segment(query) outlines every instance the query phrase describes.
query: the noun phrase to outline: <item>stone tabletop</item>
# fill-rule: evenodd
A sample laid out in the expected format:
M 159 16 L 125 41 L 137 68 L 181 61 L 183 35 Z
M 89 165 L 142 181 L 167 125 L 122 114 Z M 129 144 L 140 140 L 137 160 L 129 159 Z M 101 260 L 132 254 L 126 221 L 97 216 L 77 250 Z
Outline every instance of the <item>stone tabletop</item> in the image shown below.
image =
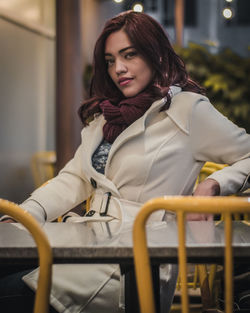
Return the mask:
M 55 263 L 125 263 L 133 261 L 132 237 L 132 228 L 131 224 L 121 224 L 115 220 L 110 222 L 78 223 L 46 223 L 42 226 L 48 236 L 53 252 Z M 222 262 L 224 254 L 223 248 L 224 236 L 224 228 L 223 221 L 216 226 L 211 222 L 199 221 L 199 222 L 187 222 L 187 254 L 190 262 Z M 0 263 L 19 263 L 37 260 L 37 255 L 36 246 L 30 234 L 19 224 L 12 224 L 0 223 Z M 175 221 L 169 221 L 167 222 L 155 223 L 147 226 L 147 234 L 148 238 L 150 255 L 153 262 L 159 263 L 166 262 L 177 263 L 177 250 L 178 244 Z M 244 261 L 250 260 L 250 227 L 242 222 L 233 222 L 234 232 L 233 239 L 234 253 L 235 257 Z

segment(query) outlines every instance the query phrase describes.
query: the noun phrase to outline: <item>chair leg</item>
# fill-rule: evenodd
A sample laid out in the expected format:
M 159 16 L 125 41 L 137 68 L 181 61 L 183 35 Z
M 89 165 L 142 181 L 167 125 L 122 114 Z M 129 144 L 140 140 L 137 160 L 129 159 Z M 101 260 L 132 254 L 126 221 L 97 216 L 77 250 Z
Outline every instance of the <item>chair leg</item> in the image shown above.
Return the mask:
M 199 273 L 200 283 L 201 297 L 203 308 L 204 310 L 211 309 L 213 306 L 213 302 L 211 293 L 209 285 L 209 281 L 207 272 L 206 265 L 202 264 L 200 265 L 198 265 L 198 269 Z

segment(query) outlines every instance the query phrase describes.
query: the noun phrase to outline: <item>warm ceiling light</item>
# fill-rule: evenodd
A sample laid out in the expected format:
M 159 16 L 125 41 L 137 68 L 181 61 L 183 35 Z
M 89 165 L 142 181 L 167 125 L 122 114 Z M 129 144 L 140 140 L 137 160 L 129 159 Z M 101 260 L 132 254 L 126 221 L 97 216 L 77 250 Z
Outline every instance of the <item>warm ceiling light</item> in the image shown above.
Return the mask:
M 226 0 L 226 2 L 232 2 L 234 0 Z
M 120 3 L 124 0 L 113 0 L 117 3 Z
M 138 12 L 143 12 L 143 5 L 139 3 L 135 3 L 137 4 L 134 4 L 133 9 L 133 11 Z
M 231 19 L 233 15 L 233 13 L 231 9 L 229 8 L 225 8 L 222 13 L 224 17 L 224 18 L 229 19 Z

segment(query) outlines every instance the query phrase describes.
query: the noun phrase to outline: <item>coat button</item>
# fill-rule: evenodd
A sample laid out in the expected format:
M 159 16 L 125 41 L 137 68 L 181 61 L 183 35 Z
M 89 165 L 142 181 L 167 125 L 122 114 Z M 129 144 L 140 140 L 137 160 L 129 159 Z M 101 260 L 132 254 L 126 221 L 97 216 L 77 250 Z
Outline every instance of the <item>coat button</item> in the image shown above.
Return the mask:
M 95 211 L 93 210 L 88 211 L 90 212 L 86 212 L 88 213 L 84 216 L 86 217 L 90 217 L 94 215 L 95 213 Z
M 97 188 L 97 184 L 95 180 L 91 177 L 90 182 L 92 186 L 92 187 L 96 189 Z

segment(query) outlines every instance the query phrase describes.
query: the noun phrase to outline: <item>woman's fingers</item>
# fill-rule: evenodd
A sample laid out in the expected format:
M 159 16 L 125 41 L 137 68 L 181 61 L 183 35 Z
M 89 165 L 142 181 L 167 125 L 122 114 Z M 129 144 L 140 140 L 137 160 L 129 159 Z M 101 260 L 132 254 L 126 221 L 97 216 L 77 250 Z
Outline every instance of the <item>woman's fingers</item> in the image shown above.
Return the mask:
M 186 219 L 189 221 L 211 221 L 213 220 L 213 216 L 212 214 L 198 213 L 189 213 L 186 215 Z

